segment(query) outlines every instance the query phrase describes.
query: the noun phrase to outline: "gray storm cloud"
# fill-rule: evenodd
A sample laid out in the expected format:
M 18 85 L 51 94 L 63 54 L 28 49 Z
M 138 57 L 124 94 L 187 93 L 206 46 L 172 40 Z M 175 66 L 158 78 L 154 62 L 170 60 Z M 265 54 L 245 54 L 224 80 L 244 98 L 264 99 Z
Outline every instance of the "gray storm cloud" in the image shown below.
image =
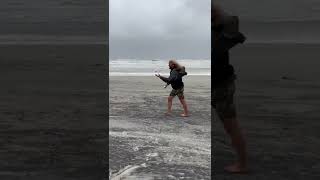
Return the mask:
M 156 58 L 165 57 L 201 58 L 208 58 L 210 54 L 210 0 L 200 0 L 196 1 L 186 0 L 139 0 L 135 1 L 127 0 L 110 0 L 109 24 L 110 50 L 110 54 L 111 58 Z

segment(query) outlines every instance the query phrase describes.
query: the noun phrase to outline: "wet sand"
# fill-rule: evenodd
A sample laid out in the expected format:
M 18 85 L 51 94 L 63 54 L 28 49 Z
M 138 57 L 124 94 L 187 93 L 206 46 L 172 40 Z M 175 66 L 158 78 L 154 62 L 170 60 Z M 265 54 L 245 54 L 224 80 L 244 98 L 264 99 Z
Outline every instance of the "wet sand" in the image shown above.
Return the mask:
M 1 145 L 0 158 L 0 179 L 10 180 L 15 179 L 25 179 L 40 180 L 47 179 L 51 180 L 78 179 L 102 179 L 106 177 L 107 141 L 107 129 L 106 77 L 106 50 L 106 46 L 100 45 L 40 45 L 36 46 L 10 45 L 2 45 L 0 56 L 0 117 L 1 121 L 0 126 Z
M 276 45 L 262 44 L 258 45 L 247 45 L 234 49 L 231 55 L 238 76 L 237 85 L 236 101 L 240 123 L 244 130 L 248 144 L 250 174 L 244 175 L 230 175 L 222 169 L 235 159 L 229 140 L 224 131 L 221 122 L 216 118 L 213 122 L 213 159 L 212 171 L 214 179 L 242 180 L 259 179 L 286 179 L 291 180 L 319 178 L 320 156 L 318 150 L 320 146 L 319 136 L 320 102 L 320 72 L 318 68 L 320 56 L 318 52 L 319 45 L 288 44 Z M 180 110 L 176 111 L 175 118 L 166 119 L 162 114 L 166 106 L 165 101 L 168 91 L 162 89 L 157 80 L 136 78 L 116 78 L 110 77 L 110 84 L 110 116 L 110 168 L 115 175 L 120 169 L 129 180 L 131 176 L 147 179 L 151 177 L 173 179 L 185 178 L 194 179 L 210 179 L 209 172 L 210 167 L 208 159 L 210 153 L 210 124 L 209 95 L 210 87 L 208 83 L 190 78 L 194 86 L 185 92 L 190 93 L 188 97 L 193 114 L 188 121 L 178 117 Z M 127 171 L 123 170 L 127 166 Z
M 276 45 L 247 45 L 234 49 L 231 54 L 231 60 L 235 67 L 238 75 L 236 100 L 238 110 L 239 120 L 245 132 L 247 138 L 249 155 L 249 160 L 251 173 L 247 175 L 229 175 L 223 171 L 223 167 L 233 161 L 234 157 L 229 145 L 230 141 L 226 137 L 220 122 L 215 120 L 214 137 L 215 173 L 215 179 L 230 179 L 245 180 L 258 179 L 262 180 L 277 179 L 289 180 L 308 179 L 319 179 L 320 155 L 319 151 L 320 147 L 320 136 L 319 132 L 320 124 L 320 79 L 320 71 L 318 70 L 320 57 L 319 50 L 319 45 L 293 45 L 288 44 Z
M 185 78 L 185 96 L 190 109 L 191 116 L 187 118 L 179 117 L 182 110 L 177 98 L 174 99 L 173 110 L 173 115 L 170 117 L 165 116 L 167 97 L 172 87 L 163 88 L 164 83 L 156 77 L 110 77 L 110 90 L 109 149 L 109 167 L 112 174 L 112 179 L 122 176 L 128 179 L 210 179 L 211 172 L 211 140 L 210 135 L 211 131 L 210 82 L 210 76 L 192 76 Z
M 105 46 L 80 45 L 76 46 L 48 46 L 44 45 L 34 46 L 1 46 L 0 63 L 1 97 L 1 128 L 0 179 L 99 179 L 105 176 L 106 168 L 107 138 L 106 125 L 106 69 L 100 60 L 105 58 Z M 236 68 L 238 74 L 237 89 L 237 102 L 239 119 L 248 139 L 249 156 L 252 173 L 248 175 L 231 176 L 223 172 L 223 166 L 231 162 L 234 157 L 228 140 L 219 121 L 214 121 L 214 167 L 213 172 L 216 179 L 319 179 L 320 156 L 318 150 L 320 146 L 319 137 L 319 113 L 320 87 L 318 65 L 318 46 L 294 46 L 270 47 L 262 46 L 246 47 L 235 49 L 231 59 Z M 148 178 L 152 177 L 172 179 L 183 177 L 191 179 L 210 179 L 210 112 L 210 81 L 204 78 L 186 79 L 186 89 L 187 101 L 190 106 L 191 117 L 186 119 L 178 117 L 181 111 L 177 98 L 174 105 L 174 117 L 166 118 L 163 114 L 169 89 L 163 89 L 161 81 L 153 78 L 120 78 L 110 77 L 110 109 L 109 165 L 114 175 L 122 170 L 122 175 Z

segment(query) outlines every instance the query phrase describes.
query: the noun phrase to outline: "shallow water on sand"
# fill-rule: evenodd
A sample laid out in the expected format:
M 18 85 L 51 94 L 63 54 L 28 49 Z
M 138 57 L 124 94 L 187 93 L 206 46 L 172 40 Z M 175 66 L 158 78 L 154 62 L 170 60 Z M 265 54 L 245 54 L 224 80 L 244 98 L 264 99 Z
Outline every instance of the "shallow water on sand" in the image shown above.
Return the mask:
M 209 87 L 206 81 L 203 80 L 196 83 L 195 79 L 189 79 L 185 82 L 190 85 L 186 89 L 186 99 L 190 108 L 191 116 L 187 118 L 179 117 L 180 106 L 176 98 L 173 106 L 174 114 L 170 117 L 165 116 L 167 90 L 156 87 L 155 85 L 161 82 L 152 78 L 147 78 L 143 80 L 144 86 L 139 85 L 140 79 L 136 77 L 127 78 L 115 77 L 111 79 L 110 103 L 109 146 L 109 153 L 110 179 L 133 179 L 139 177 L 139 179 L 210 179 L 211 167 L 210 118 Z M 204 86 L 195 93 L 191 86 Z M 129 80 L 130 88 L 124 88 Z

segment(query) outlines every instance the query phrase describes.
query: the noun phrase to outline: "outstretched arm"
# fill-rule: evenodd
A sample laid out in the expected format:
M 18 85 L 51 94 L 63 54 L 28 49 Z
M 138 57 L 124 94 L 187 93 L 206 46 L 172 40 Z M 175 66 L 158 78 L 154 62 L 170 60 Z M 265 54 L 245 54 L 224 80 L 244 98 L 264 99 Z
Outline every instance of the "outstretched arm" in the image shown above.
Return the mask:
M 169 78 L 164 77 L 160 75 L 161 76 L 158 76 L 161 80 L 167 83 L 169 83 Z
M 160 75 L 155 75 L 158 77 L 163 81 L 169 84 L 171 84 L 177 77 L 177 72 L 175 71 L 173 71 L 169 74 L 171 75 L 167 78 Z

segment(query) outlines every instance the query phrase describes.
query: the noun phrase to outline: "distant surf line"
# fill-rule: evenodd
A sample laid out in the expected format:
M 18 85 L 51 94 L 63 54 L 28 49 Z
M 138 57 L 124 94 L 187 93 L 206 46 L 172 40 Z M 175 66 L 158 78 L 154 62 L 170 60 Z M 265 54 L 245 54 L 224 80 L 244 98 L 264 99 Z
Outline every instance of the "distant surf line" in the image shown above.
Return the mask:
M 156 74 L 152 73 L 135 73 L 119 72 L 111 72 L 110 71 L 109 76 L 153 76 Z M 189 74 L 187 75 L 189 76 L 211 76 L 211 73 L 191 73 Z M 161 75 L 169 76 L 169 74 L 168 73 L 164 73 Z

